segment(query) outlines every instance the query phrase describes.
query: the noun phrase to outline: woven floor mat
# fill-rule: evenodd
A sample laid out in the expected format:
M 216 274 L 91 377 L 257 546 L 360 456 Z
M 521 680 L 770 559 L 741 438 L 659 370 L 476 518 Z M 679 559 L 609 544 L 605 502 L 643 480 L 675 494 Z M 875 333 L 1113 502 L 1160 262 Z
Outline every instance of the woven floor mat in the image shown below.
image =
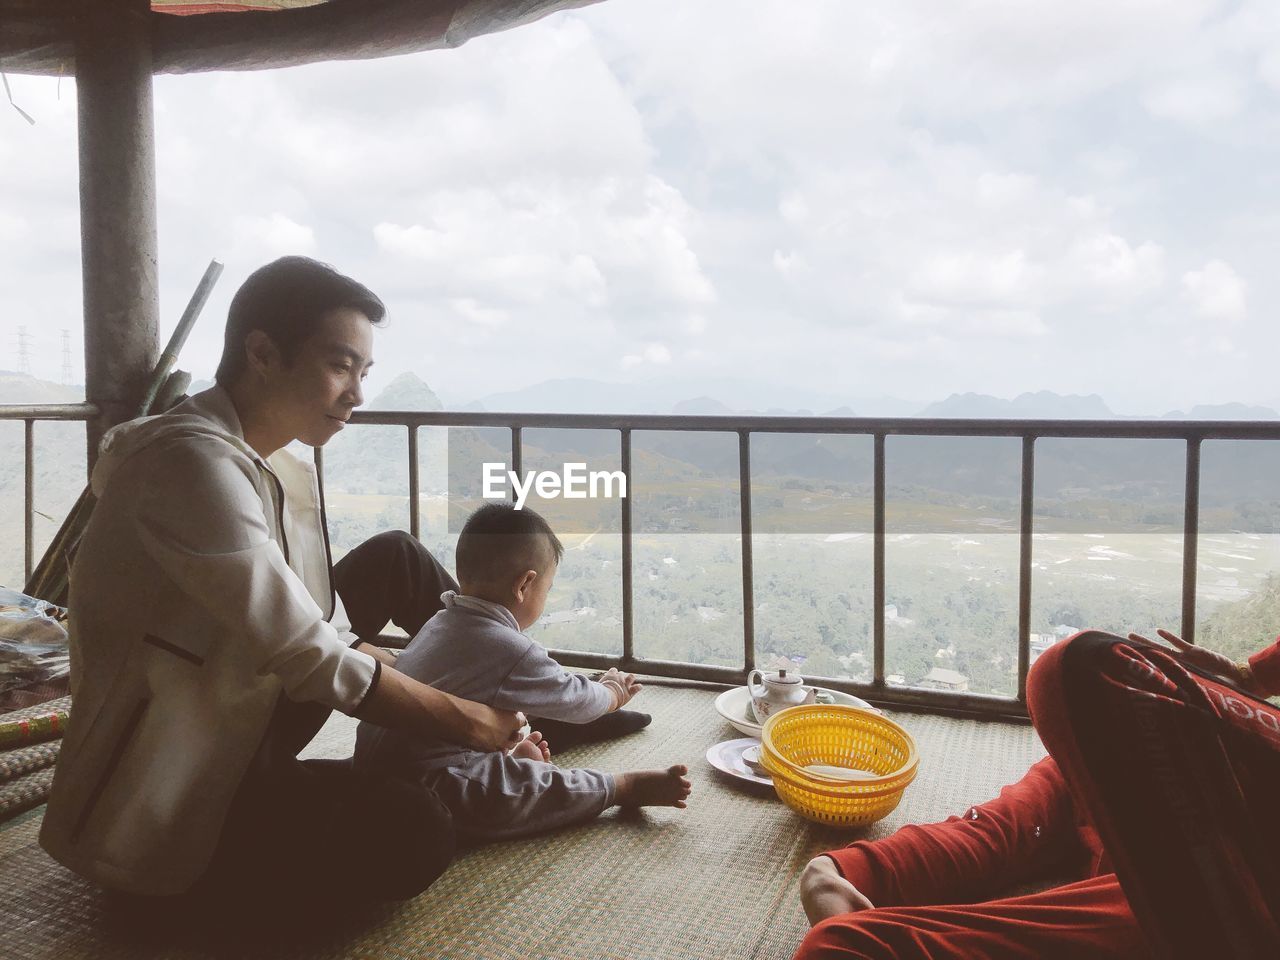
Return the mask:
M 430 890 L 409 903 L 338 917 L 312 917 L 309 930 L 248 937 L 225 926 L 217 931 L 190 929 L 158 939 L 114 910 L 103 895 L 50 860 L 37 846 L 39 810 L 0 827 L 0 958 L 250 958 L 482 958 L 486 960 L 637 960 L 789 958 L 807 927 L 796 892 L 797 873 L 814 854 L 863 836 L 884 836 L 903 823 L 936 820 L 993 795 L 1044 753 L 1029 727 L 896 713 L 921 748 L 921 773 L 896 812 L 864 834 L 824 829 L 798 818 L 776 799 L 740 789 L 708 766 L 704 752 L 715 742 L 740 736 L 712 710 L 713 692 L 650 685 L 634 705 L 656 715 L 651 728 L 617 742 L 566 751 L 557 762 L 617 771 L 658 768 L 682 761 L 690 767 L 695 788 L 688 810 L 649 808 L 638 814 L 609 813 L 590 824 L 543 837 L 494 845 L 461 855 Z M 341 756 L 349 754 L 354 724 L 336 716 L 311 746 L 309 756 Z

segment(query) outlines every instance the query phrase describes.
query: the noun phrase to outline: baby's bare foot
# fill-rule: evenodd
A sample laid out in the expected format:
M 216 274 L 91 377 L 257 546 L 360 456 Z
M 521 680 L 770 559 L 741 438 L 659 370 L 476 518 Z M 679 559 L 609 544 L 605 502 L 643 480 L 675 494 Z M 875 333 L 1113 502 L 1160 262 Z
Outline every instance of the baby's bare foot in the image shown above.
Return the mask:
M 615 803 L 620 806 L 642 806 L 659 805 L 686 808 L 686 801 L 691 791 L 691 782 L 684 778 L 689 769 L 683 765 L 676 765 L 664 770 L 631 772 L 617 775 L 615 779 Z
M 511 755 L 520 758 L 550 762 L 551 754 L 548 744 L 539 731 L 534 731 L 512 749 Z

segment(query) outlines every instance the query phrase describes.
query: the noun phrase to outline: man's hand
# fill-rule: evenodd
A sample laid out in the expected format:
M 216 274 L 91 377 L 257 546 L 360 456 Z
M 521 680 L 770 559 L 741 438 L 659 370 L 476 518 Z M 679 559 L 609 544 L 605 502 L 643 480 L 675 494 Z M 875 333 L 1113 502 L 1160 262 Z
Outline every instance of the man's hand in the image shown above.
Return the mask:
M 633 674 L 620 672 L 615 668 L 611 668 L 601 676 L 598 681 L 611 691 L 614 697 L 614 704 L 610 712 L 616 711 L 626 704 L 644 688 L 636 679 Z
M 387 728 L 442 737 L 484 751 L 508 750 L 522 739 L 520 728 L 527 723 L 523 714 L 496 710 L 484 705 L 452 696 L 413 679 L 384 664 L 379 682 L 356 712 L 358 718 Z
M 385 665 L 394 666 L 398 652 L 363 641 L 361 641 L 354 648 L 369 655 L 380 661 Z
M 482 704 L 433 691 L 453 701 L 461 716 L 461 722 L 455 726 L 455 735 L 457 739 L 480 750 L 489 751 L 509 750 L 524 739 L 521 730 L 527 723 L 525 715 L 519 712 L 499 711 Z
M 1163 629 L 1157 629 L 1157 635 L 1173 646 L 1173 651 L 1137 633 L 1128 634 L 1131 641 L 1149 645 L 1166 652 L 1187 663 L 1200 669 L 1224 678 L 1239 687 L 1251 693 L 1260 694 L 1253 674 L 1246 664 L 1237 663 L 1221 653 L 1189 643 L 1171 632 Z

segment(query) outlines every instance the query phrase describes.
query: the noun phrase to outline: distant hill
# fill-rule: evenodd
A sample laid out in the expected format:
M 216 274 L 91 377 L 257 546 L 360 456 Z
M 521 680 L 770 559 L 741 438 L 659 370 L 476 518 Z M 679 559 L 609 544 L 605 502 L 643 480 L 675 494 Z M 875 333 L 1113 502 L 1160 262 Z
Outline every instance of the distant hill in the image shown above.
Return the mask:
M 1177 441 L 1044 440 L 1036 445 L 1036 514 L 1068 520 L 1108 513 L 1179 530 L 1185 447 Z M 1015 438 L 892 437 L 887 441 L 889 498 L 968 505 L 982 516 L 981 502 L 1006 511 L 1015 509 L 1019 488 L 1020 446 Z M 579 379 L 548 381 L 530 389 L 484 397 L 485 409 L 552 412 L 674 412 L 689 415 L 732 415 L 766 408 L 771 414 L 796 415 L 799 402 L 782 410 L 731 381 L 711 381 L 682 393 L 660 393 L 655 382 L 638 386 Z M 826 491 L 837 497 L 865 498 L 872 482 L 872 443 L 868 437 L 764 433 L 751 438 L 751 468 L 762 489 Z M 1280 443 L 1240 442 L 1207 446 L 1201 470 L 1202 521 L 1219 529 L 1280 530 L 1280 498 L 1274 493 L 1280 470 Z M 380 526 L 403 522 L 406 515 L 408 430 L 395 426 L 350 426 L 324 449 L 327 489 L 332 493 L 385 494 L 389 516 Z M 645 484 L 662 486 L 670 499 L 681 483 L 714 487 L 733 500 L 740 446 L 733 432 L 688 434 L 642 431 L 633 436 L 635 471 Z M 84 429 L 79 423 L 55 423 L 36 426 L 37 535 L 39 551 L 84 483 Z M 504 429 L 425 429 L 419 432 L 421 489 L 434 494 L 445 492 L 447 463 L 469 476 L 480 472 L 467 465 L 509 457 L 509 435 Z M 1098 396 L 1063 396 L 1043 391 L 1006 399 L 973 393 L 956 395 L 919 411 L 927 416 L 1105 418 L 1115 416 Z M 22 425 L 13 421 L 0 426 L 0 583 L 15 584 L 20 578 L 23 481 Z M 615 469 L 619 448 L 618 431 L 526 430 L 525 468 L 582 460 L 596 468 Z M 419 376 L 405 372 L 369 401 L 370 410 L 441 410 L 441 398 Z M 0 403 L 54 403 L 80 400 L 82 390 L 0 370 Z M 1188 419 L 1278 419 L 1273 408 L 1244 404 L 1194 406 Z M 833 416 L 886 415 L 856 401 L 812 407 Z M 688 397 L 672 407 L 670 396 Z
M 475 401 L 482 409 L 498 412 L 605 413 L 656 413 L 666 409 L 659 394 L 643 386 L 573 378 L 549 380 L 518 390 L 488 394 Z
M 1191 408 L 1190 412 L 1172 411 L 1163 415 L 1163 419 L 1216 420 L 1266 420 L 1277 419 L 1280 415 L 1270 407 L 1237 403 L 1226 403 L 1213 405 L 1198 405 Z
M 678 402 L 671 409 L 672 415 L 689 416 L 723 416 L 732 415 L 736 412 L 723 403 L 708 396 L 702 396 L 695 398 Z
M 378 410 L 398 410 L 428 412 L 443 410 L 443 404 L 434 392 L 422 379 L 412 372 L 405 372 L 398 376 L 367 404 L 367 409 Z
M 519 389 L 489 394 L 478 398 L 445 397 L 446 406 L 454 410 L 476 409 L 517 412 L 616 413 L 666 413 L 670 411 L 673 397 L 710 397 L 736 413 L 766 411 L 777 414 L 853 407 L 863 416 L 909 416 L 919 411 L 920 402 L 891 397 L 864 397 L 777 386 L 752 380 L 728 377 L 708 378 L 662 378 L 628 384 L 585 378 L 553 379 Z
M 35 404 L 81 402 L 84 397 L 83 385 L 66 386 L 38 379 L 25 374 L 0 369 L 0 403 L 19 404 Z
M 325 471 L 327 490 L 407 495 L 408 430 L 398 426 L 360 425 L 347 427 L 324 447 Z M 367 403 L 367 409 L 428 412 L 442 410 L 442 404 L 432 389 L 413 372 L 404 372 Z M 428 430 L 419 432 L 419 463 L 443 463 L 444 436 L 442 430 Z
M 1011 400 L 975 393 L 953 394 L 945 400 L 928 405 L 918 414 L 922 417 L 951 418 L 984 418 L 1077 419 L 1109 419 L 1116 416 L 1098 395 L 1060 395 L 1046 390 L 1033 393 L 1024 393 Z

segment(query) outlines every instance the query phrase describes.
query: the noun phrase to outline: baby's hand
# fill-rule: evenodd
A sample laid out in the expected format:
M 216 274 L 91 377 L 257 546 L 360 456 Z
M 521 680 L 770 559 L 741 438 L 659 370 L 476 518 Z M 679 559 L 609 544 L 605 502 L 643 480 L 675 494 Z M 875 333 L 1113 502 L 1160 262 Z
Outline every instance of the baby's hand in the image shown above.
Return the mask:
M 606 686 L 614 694 L 614 704 L 612 709 L 616 711 L 629 702 L 643 687 L 632 674 L 619 672 L 616 668 L 611 668 L 601 676 L 599 682 Z

